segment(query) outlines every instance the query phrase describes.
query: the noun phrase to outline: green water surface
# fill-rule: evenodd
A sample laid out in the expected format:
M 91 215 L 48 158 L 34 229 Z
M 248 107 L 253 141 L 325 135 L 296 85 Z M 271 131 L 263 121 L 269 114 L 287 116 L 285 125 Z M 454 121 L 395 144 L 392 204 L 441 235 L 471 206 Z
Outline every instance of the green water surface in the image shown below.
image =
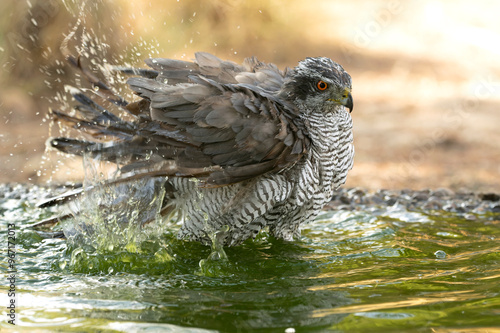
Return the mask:
M 357 211 L 326 211 L 314 222 L 303 227 L 301 239 L 293 242 L 278 241 L 263 233 L 256 239 L 237 247 L 224 249 L 227 259 L 207 246 L 175 239 L 175 233 L 179 226 L 174 224 L 170 231 L 150 238 L 133 247 L 97 250 L 90 246 L 71 245 L 60 239 L 44 239 L 30 229 L 30 225 L 52 215 L 50 211 L 34 208 L 35 199 L 48 195 L 45 189 L 32 188 L 26 196 L 0 199 L 0 242 L 3 254 L 0 269 L 4 278 L 10 274 L 7 253 L 8 223 L 15 224 L 16 327 L 8 323 L 8 280 L 2 279 L 0 331 L 37 332 L 199 332 L 211 331 L 230 332 L 409 332 L 496 331 L 500 330 L 500 223 L 498 214 L 463 215 L 441 212 L 409 211 L 397 204 L 388 208 L 366 207 Z

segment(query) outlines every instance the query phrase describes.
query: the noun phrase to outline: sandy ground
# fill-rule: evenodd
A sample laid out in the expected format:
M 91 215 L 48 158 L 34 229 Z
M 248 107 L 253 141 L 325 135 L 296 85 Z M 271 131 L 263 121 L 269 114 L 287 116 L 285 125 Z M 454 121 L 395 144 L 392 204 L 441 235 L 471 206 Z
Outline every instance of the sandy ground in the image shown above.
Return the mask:
M 173 7 L 167 12 L 185 16 L 186 20 L 178 18 L 159 35 L 154 34 L 168 21 L 156 16 L 163 12 L 145 8 L 141 16 L 134 5 L 115 0 L 122 19 L 117 18 L 109 24 L 123 22 L 124 17 L 133 24 L 130 28 L 120 23 L 121 31 L 129 31 L 130 42 L 108 38 L 107 43 L 121 45 L 107 54 L 120 54 L 124 44 L 127 54 L 131 53 L 130 45 L 144 45 L 154 36 L 160 46 L 156 53 L 166 57 L 191 58 L 196 50 L 209 51 L 238 62 L 245 56 L 256 55 L 262 60 L 283 66 L 293 66 L 306 56 L 326 55 L 342 64 L 352 76 L 355 105 L 353 113 L 356 154 L 355 165 L 348 178 L 346 186 L 372 189 L 439 188 L 464 189 L 483 192 L 500 192 L 500 65 L 496 60 L 500 54 L 500 32 L 494 13 L 500 9 L 500 5 L 487 1 L 459 1 L 451 3 L 444 1 L 354 1 L 349 4 L 319 0 L 314 9 L 303 2 L 283 9 L 280 1 L 271 1 L 268 6 L 258 2 L 259 9 L 249 10 L 250 4 L 244 1 L 218 8 L 213 2 L 194 10 L 190 7 Z M 70 80 L 72 73 L 57 59 L 55 50 L 76 19 L 71 10 L 54 0 L 52 11 L 42 6 L 41 12 L 63 26 L 63 33 L 51 24 L 39 25 L 40 47 L 27 52 L 15 46 L 23 26 L 35 14 L 24 6 L 15 7 L 22 15 L 9 17 L 2 29 L 6 32 L 0 51 L 2 65 L 0 91 L 0 182 L 27 182 L 40 183 L 82 179 L 82 162 L 77 158 L 68 158 L 52 153 L 44 153 L 46 138 L 57 133 L 57 126 L 49 126 L 46 115 L 49 106 L 58 107 L 54 101 L 64 82 L 57 82 L 57 78 Z M 231 17 L 248 11 L 248 21 Z M 149 52 L 143 52 L 134 58 L 138 62 Z M 136 34 L 144 33 L 144 41 L 137 41 Z M 59 69 L 66 71 L 60 75 L 48 75 Z M 210 39 L 201 31 L 213 31 Z M 234 27 L 225 31 L 224 24 Z M 86 23 L 96 28 L 95 21 Z M 229 30 L 231 37 L 223 40 Z

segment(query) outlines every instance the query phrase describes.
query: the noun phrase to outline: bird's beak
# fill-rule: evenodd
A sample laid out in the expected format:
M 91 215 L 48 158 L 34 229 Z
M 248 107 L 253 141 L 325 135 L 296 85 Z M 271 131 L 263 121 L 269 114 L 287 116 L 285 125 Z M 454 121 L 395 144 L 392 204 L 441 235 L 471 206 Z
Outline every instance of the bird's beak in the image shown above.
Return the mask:
M 349 112 L 352 112 L 353 108 L 353 99 L 350 90 L 347 88 L 346 88 L 343 93 L 341 98 L 339 99 L 328 99 L 331 101 L 337 102 L 336 103 L 344 106 L 349 109 Z
M 346 90 L 344 94 L 345 97 L 341 101 L 344 106 L 349 109 L 350 114 L 351 113 L 353 109 L 353 100 L 352 95 L 350 92 Z

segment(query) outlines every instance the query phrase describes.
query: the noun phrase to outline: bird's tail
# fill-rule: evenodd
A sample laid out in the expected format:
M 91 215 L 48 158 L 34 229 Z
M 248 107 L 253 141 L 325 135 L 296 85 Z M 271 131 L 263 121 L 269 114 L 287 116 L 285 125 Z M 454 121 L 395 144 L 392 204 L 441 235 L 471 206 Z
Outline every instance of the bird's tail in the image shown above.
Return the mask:
M 52 109 L 49 113 L 52 120 L 68 128 L 72 128 L 78 131 L 82 138 L 55 137 L 48 140 L 47 144 L 61 152 L 73 155 L 89 157 L 96 160 L 113 162 L 120 166 L 143 160 L 147 154 L 151 154 L 150 148 L 137 133 L 141 123 L 140 119 L 150 117 L 146 114 L 141 114 L 142 110 L 148 110 L 147 101 L 142 99 L 135 103 L 130 103 L 118 94 L 82 64 L 80 57 L 66 55 L 68 62 L 75 67 L 92 87 L 88 89 L 66 86 L 66 91 L 72 95 L 77 104 L 68 112 Z M 99 189 L 97 185 L 118 186 L 136 179 L 145 178 L 144 174 L 125 173 L 119 177 L 108 180 L 100 184 L 81 186 L 60 195 L 45 200 L 39 203 L 37 207 L 44 208 L 66 204 L 80 198 L 85 194 L 90 194 Z M 66 214 L 38 222 L 33 227 L 39 230 L 50 228 L 59 222 L 77 215 L 79 211 L 74 211 L 73 214 Z M 153 75 L 149 73 L 138 73 L 125 69 L 119 69 L 125 73 L 144 75 Z M 63 237 L 59 231 L 55 233 L 45 233 L 46 237 Z M 163 213 L 169 213 L 164 206 Z M 152 172 L 150 176 L 156 176 Z M 146 223 L 150 221 L 142 221 Z
M 137 124 L 138 115 L 133 113 L 127 108 L 130 104 L 90 71 L 82 65 L 80 57 L 76 58 L 71 56 L 67 56 L 68 62 L 78 69 L 91 85 L 92 89 L 88 89 L 87 94 L 82 90 L 74 87 L 66 86 L 66 90 L 71 94 L 77 103 L 74 107 L 74 111 L 66 112 L 55 110 L 50 110 L 50 115 L 53 121 L 57 122 L 67 127 L 77 129 L 86 139 L 71 139 L 64 137 L 51 138 L 48 143 L 52 147 L 62 152 L 81 156 L 87 154 L 91 157 L 118 163 L 120 158 L 126 158 L 124 147 L 128 147 L 130 153 L 130 147 L 128 143 L 132 141 L 137 130 Z M 107 105 L 115 111 L 113 113 L 108 110 L 101 105 Z M 130 119 L 125 121 L 125 116 Z

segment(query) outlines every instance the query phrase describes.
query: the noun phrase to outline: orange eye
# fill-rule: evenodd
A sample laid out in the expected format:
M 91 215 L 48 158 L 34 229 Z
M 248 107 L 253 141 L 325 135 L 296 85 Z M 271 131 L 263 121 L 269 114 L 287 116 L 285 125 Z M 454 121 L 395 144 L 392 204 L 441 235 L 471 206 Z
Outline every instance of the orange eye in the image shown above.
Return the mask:
M 321 91 L 323 91 L 327 89 L 328 85 L 327 83 L 321 80 L 317 82 L 317 88 Z

